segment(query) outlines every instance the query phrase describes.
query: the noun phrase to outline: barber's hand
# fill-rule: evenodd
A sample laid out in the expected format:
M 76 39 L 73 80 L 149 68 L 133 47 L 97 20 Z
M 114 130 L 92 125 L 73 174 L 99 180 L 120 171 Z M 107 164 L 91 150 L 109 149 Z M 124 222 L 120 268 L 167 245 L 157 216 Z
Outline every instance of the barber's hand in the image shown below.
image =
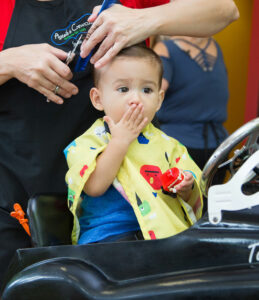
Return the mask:
M 89 22 L 93 22 L 93 24 L 89 30 L 87 37 L 81 45 L 81 55 L 84 59 L 98 43 L 102 42 L 98 50 L 92 58 L 91 61 L 95 66 L 97 68 L 101 67 L 107 63 L 123 48 L 128 47 L 144 40 L 150 36 L 152 26 L 146 22 L 143 10 L 127 8 L 121 5 L 114 5 L 102 12 L 98 17 L 97 15 L 100 9 L 100 6 L 95 7 L 92 14 L 88 19 Z
M 58 104 L 62 104 L 63 100 L 60 96 L 68 98 L 78 93 L 78 88 L 69 81 L 73 76 L 69 67 L 64 62 L 67 57 L 67 53 L 61 50 L 46 44 L 34 44 L 32 45 L 26 45 L 8 49 L 8 63 L 11 68 L 12 76 L 42 94 L 48 99 Z M 55 94 L 55 91 L 57 85 L 59 87 Z

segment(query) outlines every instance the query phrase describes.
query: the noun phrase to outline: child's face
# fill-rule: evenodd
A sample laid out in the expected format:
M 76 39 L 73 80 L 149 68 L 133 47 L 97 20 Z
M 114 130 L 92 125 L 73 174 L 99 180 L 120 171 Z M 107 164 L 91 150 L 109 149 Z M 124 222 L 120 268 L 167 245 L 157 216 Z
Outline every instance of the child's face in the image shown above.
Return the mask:
M 159 86 L 159 68 L 156 62 L 144 58 L 118 57 L 100 70 L 100 75 L 98 87 L 91 90 L 90 95 L 93 105 L 99 110 L 104 110 L 105 114 L 113 119 L 116 124 L 119 121 L 130 105 L 142 103 L 144 108 L 144 116 L 147 117 L 149 122 L 152 120 L 156 112 L 160 107 L 164 97 L 164 93 Z

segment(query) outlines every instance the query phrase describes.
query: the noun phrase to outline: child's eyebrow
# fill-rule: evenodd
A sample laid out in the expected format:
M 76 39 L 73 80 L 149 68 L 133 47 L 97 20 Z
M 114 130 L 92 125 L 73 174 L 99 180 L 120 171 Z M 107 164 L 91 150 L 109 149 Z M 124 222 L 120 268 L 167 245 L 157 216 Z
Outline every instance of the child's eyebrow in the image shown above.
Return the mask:
M 121 79 L 117 79 L 112 82 L 112 86 L 115 87 L 119 85 L 129 85 L 132 81 L 132 79 L 124 78 L 126 79 L 119 78 Z
M 114 79 L 113 84 L 123 82 L 131 82 L 132 80 L 133 79 L 125 78 L 120 78 L 115 80 Z
M 114 85 L 120 83 L 129 83 L 133 81 L 133 79 L 125 78 L 119 78 L 121 79 L 116 79 L 112 84 Z M 142 83 L 145 84 L 157 85 L 157 82 L 156 82 L 152 80 L 143 80 Z
M 150 80 L 144 80 L 143 83 L 147 84 L 151 84 L 156 85 L 158 84 L 154 81 Z

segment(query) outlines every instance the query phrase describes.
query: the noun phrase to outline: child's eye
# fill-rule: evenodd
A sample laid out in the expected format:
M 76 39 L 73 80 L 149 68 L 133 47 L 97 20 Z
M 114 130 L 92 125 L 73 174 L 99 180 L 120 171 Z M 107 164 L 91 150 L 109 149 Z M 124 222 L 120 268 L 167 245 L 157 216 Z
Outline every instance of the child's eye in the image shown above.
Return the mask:
M 117 89 L 120 93 L 125 93 L 129 91 L 129 88 L 127 87 L 121 87 Z
M 154 91 L 150 88 L 147 87 L 143 88 L 143 92 L 147 94 L 149 94 L 153 92 Z

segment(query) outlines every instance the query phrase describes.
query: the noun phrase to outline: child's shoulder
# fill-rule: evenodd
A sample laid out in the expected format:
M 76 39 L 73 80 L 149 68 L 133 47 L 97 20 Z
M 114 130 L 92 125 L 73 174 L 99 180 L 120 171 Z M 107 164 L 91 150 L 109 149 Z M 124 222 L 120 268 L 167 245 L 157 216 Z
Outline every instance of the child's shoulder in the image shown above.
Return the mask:
M 97 129 L 95 128 L 103 128 L 105 130 L 104 122 L 102 118 L 100 118 L 96 120 L 87 131 L 86 129 L 86 132 L 93 132 Z
M 95 149 L 107 143 L 108 138 L 107 137 L 107 133 L 102 119 L 97 119 L 88 130 L 87 130 L 81 135 L 76 138 L 64 149 L 64 153 L 66 158 L 68 157 L 68 153 L 73 149 L 73 153 L 75 153 L 75 148 L 77 153 L 77 154 L 82 152 L 79 151 L 85 151 L 84 149 L 91 147 L 91 149 Z
M 168 135 L 160 129 L 156 127 L 151 123 L 150 123 L 146 131 L 150 132 L 158 138 L 161 142 L 164 141 L 165 143 L 169 143 L 175 145 L 173 146 L 186 147 L 182 144 L 176 139 L 171 136 Z
M 96 120 L 83 134 L 77 137 L 77 139 L 81 139 L 79 138 L 89 135 L 97 135 L 98 137 L 98 133 L 100 134 L 104 134 L 106 130 L 105 129 L 104 123 L 102 118 L 100 118 Z

